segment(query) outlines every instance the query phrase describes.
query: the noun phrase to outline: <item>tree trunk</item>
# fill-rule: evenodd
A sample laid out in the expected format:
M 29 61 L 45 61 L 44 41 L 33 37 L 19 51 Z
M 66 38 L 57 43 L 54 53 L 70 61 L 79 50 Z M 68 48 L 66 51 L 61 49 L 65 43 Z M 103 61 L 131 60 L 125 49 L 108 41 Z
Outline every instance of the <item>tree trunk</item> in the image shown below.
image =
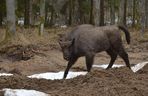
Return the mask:
M 71 25 L 72 23 L 72 0 L 69 0 L 69 19 L 68 24 Z
M 147 0 L 141 0 L 140 4 L 141 12 L 140 10 L 141 14 L 141 36 L 143 36 L 143 34 L 145 31 L 145 26 L 146 20 L 145 22 L 146 18 L 145 14 L 146 16 L 145 11 L 145 1 Z
M 74 0 L 76 1 L 73 1 L 73 22 L 74 24 L 78 24 L 79 20 L 79 12 L 78 14 L 79 9 L 79 5 L 78 0 Z
M 115 24 L 115 0 L 111 0 L 110 7 L 110 11 L 111 23 L 112 25 Z
M 99 26 L 100 22 L 100 0 L 93 0 L 93 6 L 94 4 L 93 8 L 93 12 L 94 20 L 94 24 L 95 26 Z
M 126 10 L 127 4 L 127 0 L 120 0 L 120 4 L 119 8 L 120 6 L 119 11 L 119 24 L 126 26 Z
M 90 11 L 90 16 L 89 23 L 94 25 L 93 18 L 94 20 L 93 15 L 93 0 L 90 0 L 90 8 L 91 6 Z
M 33 26 L 35 22 L 34 17 L 35 17 L 34 14 L 33 9 L 33 5 L 34 1 L 32 0 L 30 0 L 30 5 L 29 3 L 30 9 L 29 7 L 30 13 L 29 11 L 30 15 L 29 14 L 30 18 L 29 21 L 30 19 L 30 25 L 32 25 Z
M 3 16 L 1 11 L 0 14 L 0 26 L 2 26 Z
M 46 0 L 45 7 L 45 27 L 49 26 L 48 25 L 48 17 L 47 19 L 48 15 L 48 9 L 47 2 Z
M 104 26 L 104 0 L 100 0 L 100 26 Z
M 78 0 L 79 8 L 78 7 L 79 13 L 79 23 L 82 24 L 84 23 L 84 13 L 82 7 L 83 5 L 81 4 L 85 1 L 81 0 Z
M 133 12 L 132 19 L 133 23 L 132 21 L 132 27 L 135 27 L 135 23 L 136 11 L 136 0 L 133 0 Z
M 15 20 L 16 22 L 15 11 L 15 0 L 6 0 L 6 16 L 7 14 L 6 21 L 7 19 L 6 25 L 6 29 L 5 36 L 4 40 L 0 42 L 0 46 L 4 45 L 6 43 L 10 40 L 15 36 L 16 29 Z
M 54 12 L 54 8 L 52 6 L 51 13 L 51 17 L 50 22 L 50 26 L 54 25 L 53 24 Z
M 39 31 L 39 35 L 43 35 L 44 28 L 45 16 L 45 0 L 40 0 L 40 24 L 39 28 L 40 26 Z
M 145 0 L 145 9 L 146 21 L 145 19 L 146 25 L 145 23 L 147 29 L 148 27 L 148 0 Z
M 124 0 L 124 17 L 123 22 L 126 27 L 126 21 L 127 9 L 127 0 Z
M 15 0 L 6 0 L 6 4 L 7 14 L 7 27 L 6 31 L 7 29 L 6 34 L 7 32 L 10 36 L 11 34 L 14 35 L 16 31 L 16 27 L 15 23 L 16 19 L 15 14 Z
M 3 19 L 2 12 L 2 8 L 0 7 L 0 26 L 2 26 L 2 17 Z M 2 0 L 0 0 L 0 6 L 3 6 L 2 5 Z
M 24 19 L 24 23 L 25 27 L 28 27 L 30 23 L 30 19 L 29 21 L 30 17 L 30 12 L 29 14 L 30 7 L 29 9 L 30 5 L 30 0 L 25 0 L 25 6 Z

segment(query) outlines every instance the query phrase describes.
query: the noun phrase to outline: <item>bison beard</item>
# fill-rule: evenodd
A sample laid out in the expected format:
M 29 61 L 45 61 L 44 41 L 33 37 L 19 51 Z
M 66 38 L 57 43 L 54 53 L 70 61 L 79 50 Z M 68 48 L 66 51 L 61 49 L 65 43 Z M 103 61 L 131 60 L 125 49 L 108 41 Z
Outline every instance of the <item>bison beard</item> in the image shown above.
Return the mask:
M 68 64 L 66 69 L 64 73 L 64 79 L 66 78 L 69 70 L 79 57 L 84 56 L 85 56 L 86 60 L 86 65 L 88 73 L 91 70 L 95 55 L 95 54 L 99 52 L 106 51 L 107 53 L 111 58 L 110 62 L 107 68 L 105 69 L 108 69 L 112 67 L 118 55 L 123 59 L 127 67 L 131 69 L 128 57 L 128 54 L 126 53 L 122 44 L 121 35 L 119 31 L 122 30 L 125 34 L 126 40 L 129 45 L 130 41 L 130 35 L 128 31 L 125 27 L 121 26 L 117 26 L 111 25 L 113 26 L 95 27 L 93 26 L 88 24 L 84 24 L 75 28 L 75 29 L 68 33 L 63 35 L 60 35 L 59 42 L 60 45 L 62 49 L 64 59 L 68 61 Z

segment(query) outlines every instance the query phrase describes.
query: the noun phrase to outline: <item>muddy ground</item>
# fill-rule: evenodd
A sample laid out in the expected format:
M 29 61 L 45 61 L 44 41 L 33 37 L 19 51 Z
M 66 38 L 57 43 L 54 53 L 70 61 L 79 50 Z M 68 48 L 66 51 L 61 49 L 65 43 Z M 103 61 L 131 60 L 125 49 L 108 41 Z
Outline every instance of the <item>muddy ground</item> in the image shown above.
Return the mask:
M 118 68 L 114 68 L 109 70 L 101 70 L 96 68 L 92 68 L 91 72 L 84 76 L 79 76 L 75 78 L 67 80 L 60 80 L 30 79 L 25 76 L 30 75 L 38 73 L 49 72 L 55 72 L 62 71 L 66 68 L 67 62 L 63 59 L 62 54 L 56 40 L 57 36 L 51 32 L 48 36 L 55 35 L 49 38 L 52 42 L 48 42 L 48 39 L 42 41 L 42 42 L 37 43 L 28 42 L 36 40 L 32 39 L 29 40 L 23 37 L 23 44 L 25 40 L 25 46 L 20 43 L 16 44 L 9 44 L 9 46 L 6 46 L 0 49 L 0 73 L 4 72 L 16 74 L 14 76 L 6 77 L 0 77 L 0 89 L 7 88 L 15 88 L 33 89 L 47 93 L 53 96 L 148 96 L 148 65 L 144 67 L 140 72 L 134 73 L 132 71 L 125 67 Z M 131 35 L 135 37 L 130 41 L 132 41 L 131 45 L 127 45 L 125 41 L 124 43 L 126 51 L 128 52 L 131 65 L 146 61 L 148 61 L 148 41 L 143 40 L 139 41 L 135 35 Z M 101 52 L 96 55 L 94 64 L 108 64 L 110 59 L 110 58 L 105 52 Z M 71 70 L 76 71 L 82 71 L 86 70 L 85 62 L 85 58 L 81 57 L 71 69 Z M 119 57 L 115 63 L 118 64 L 124 64 L 123 60 Z M 21 37 L 22 39 L 22 34 Z

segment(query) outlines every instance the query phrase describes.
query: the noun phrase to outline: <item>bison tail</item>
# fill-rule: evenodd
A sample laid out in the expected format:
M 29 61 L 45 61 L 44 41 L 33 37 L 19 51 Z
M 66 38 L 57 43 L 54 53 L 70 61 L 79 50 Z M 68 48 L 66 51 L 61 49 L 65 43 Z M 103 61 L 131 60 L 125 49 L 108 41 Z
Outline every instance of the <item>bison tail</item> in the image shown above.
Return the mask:
M 122 30 L 125 34 L 127 43 L 130 44 L 130 34 L 128 30 L 124 27 L 119 25 L 118 28 Z

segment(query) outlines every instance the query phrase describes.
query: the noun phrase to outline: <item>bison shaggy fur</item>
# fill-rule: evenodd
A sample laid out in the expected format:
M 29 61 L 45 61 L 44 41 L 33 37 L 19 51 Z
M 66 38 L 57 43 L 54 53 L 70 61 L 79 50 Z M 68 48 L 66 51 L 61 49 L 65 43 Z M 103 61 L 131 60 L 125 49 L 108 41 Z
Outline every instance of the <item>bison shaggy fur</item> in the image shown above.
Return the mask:
M 107 53 L 111 58 L 110 62 L 107 68 L 105 69 L 107 69 L 111 68 L 115 61 L 118 55 L 123 59 L 127 67 L 131 69 L 128 57 L 128 55 L 124 49 L 122 42 L 120 29 L 121 30 L 125 33 L 126 40 L 129 45 L 130 41 L 130 34 L 126 28 L 122 26 L 115 25 L 99 27 L 95 27 L 92 25 L 86 24 L 82 24 L 84 25 L 80 25 L 73 29 L 72 31 L 65 34 L 59 36 L 59 43 L 61 47 L 63 54 L 64 59 L 68 61 L 68 64 L 66 69 L 64 73 L 64 77 L 62 78 L 66 78 L 69 70 L 79 57 L 84 56 L 85 56 L 86 60 L 86 65 L 88 73 L 91 69 L 93 64 L 94 58 L 96 53 L 104 51 L 108 52 Z

